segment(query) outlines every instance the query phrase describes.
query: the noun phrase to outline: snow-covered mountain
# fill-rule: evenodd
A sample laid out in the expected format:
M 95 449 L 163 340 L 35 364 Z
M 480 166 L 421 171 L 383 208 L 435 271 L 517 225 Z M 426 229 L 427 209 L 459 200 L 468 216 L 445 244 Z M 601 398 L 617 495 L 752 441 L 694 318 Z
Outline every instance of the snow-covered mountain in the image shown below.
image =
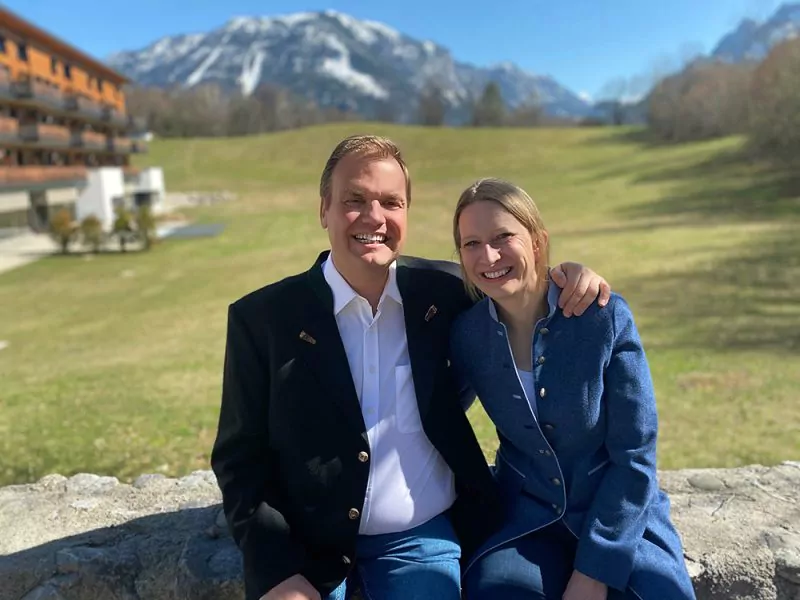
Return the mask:
M 457 122 L 467 117 L 469 101 L 479 96 L 488 80 L 497 82 L 508 105 L 514 107 L 529 101 L 534 93 L 546 113 L 557 116 L 580 118 L 592 114 L 592 105 L 550 77 L 534 75 L 508 63 L 484 68 L 456 61 L 447 49 L 431 41 L 416 40 L 382 23 L 360 20 L 334 10 L 265 17 L 236 17 L 212 32 L 166 37 L 141 50 L 120 52 L 107 59 L 108 64 L 142 85 L 165 86 L 182 85 L 191 86 L 206 82 L 215 82 L 228 89 L 239 89 L 248 95 L 261 83 L 277 84 L 313 100 L 323 107 L 348 108 L 368 117 L 390 110 L 401 120 L 412 120 L 416 113 L 416 101 L 422 89 L 431 81 L 439 86 L 449 106 L 448 121 Z
M 800 3 L 783 4 L 768 20 L 760 23 L 751 19 L 747 19 L 741 22 L 737 29 L 723 37 L 712 53 L 710 57 L 729 62 L 759 61 L 766 57 L 772 47 L 779 42 L 796 37 L 800 34 Z

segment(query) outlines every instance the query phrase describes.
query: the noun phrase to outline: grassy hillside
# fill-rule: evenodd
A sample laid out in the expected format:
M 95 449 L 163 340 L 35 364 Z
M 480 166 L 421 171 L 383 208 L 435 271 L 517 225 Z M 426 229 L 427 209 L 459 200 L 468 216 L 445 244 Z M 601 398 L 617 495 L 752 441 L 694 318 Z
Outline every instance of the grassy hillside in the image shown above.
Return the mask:
M 790 171 L 749 164 L 739 153 L 737 139 L 675 147 L 650 147 L 627 130 L 437 130 L 348 123 L 244 139 L 157 141 L 141 163 L 163 165 L 169 189 L 237 191 L 238 200 L 192 211 L 197 221 L 225 223 L 221 237 L 160 243 L 150 254 L 48 259 L 0 276 L 0 339 L 11 342 L 0 356 L 0 484 L 33 480 L 48 472 L 92 471 L 131 478 L 142 472 L 182 473 L 206 466 L 216 424 L 227 304 L 250 290 L 309 266 L 327 241 L 317 222 L 317 184 L 323 162 L 338 139 L 357 130 L 388 134 L 402 144 L 411 167 L 414 190 L 408 253 L 452 259 L 451 211 L 462 188 L 485 174 L 509 178 L 526 187 L 539 203 L 551 233 L 554 260 L 580 260 L 604 275 L 630 301 L 646 346 L 658 394 L 661 429 L 659 451 L 660 467 L 725 466 L 800 458 L 800 179 Z M 495 433 L 478 406 L 470 415 L 491 458 Z

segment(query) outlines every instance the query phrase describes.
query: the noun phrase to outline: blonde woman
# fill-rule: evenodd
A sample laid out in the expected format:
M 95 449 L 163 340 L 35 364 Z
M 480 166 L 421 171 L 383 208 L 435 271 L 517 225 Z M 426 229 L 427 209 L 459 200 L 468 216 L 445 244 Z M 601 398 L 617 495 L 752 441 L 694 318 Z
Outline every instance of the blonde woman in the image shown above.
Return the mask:
M 548 280 L 548 235 L 536 205 L 523 189 L 498 179 L 482 179 L 463 192 L 454 215 L 454 237 L 467 287 L 478 302 L 455 321 L 451 338 L 452 367 L 473 387 L 499 434 L 495 473 L 507 509 L 504 525 L 468 559 L 463 586 L 467 600 L 551 598 L 561 600 L 641 599 L 646 600 L 682 600 L 696 597 L 683 560 L 680 537 L 671 522 L 668 496 L 658 488 L 656 465 L 657 414 L 654 393 L 646 357 L 628 303 L 615 293 L 606 307 L 593 304 L 580 319 L 566 319 L 557 303 L 559 289 Z

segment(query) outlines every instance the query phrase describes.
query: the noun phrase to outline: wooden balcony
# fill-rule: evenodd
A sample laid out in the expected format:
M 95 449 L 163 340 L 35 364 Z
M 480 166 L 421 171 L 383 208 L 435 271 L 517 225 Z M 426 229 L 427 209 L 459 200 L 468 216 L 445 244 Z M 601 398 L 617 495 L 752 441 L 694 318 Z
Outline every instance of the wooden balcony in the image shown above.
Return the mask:
M 17 119 L 15 118 L 0 116 L 0 140 L 17 141 L 19 140 L 19 124 Z
M 7 187 L 23 187 L 27 186 L 36 187 L 65 184 L 76 184 L 85 182 L 87 174 L 86 166 L 60 166 L 38 165 L 36 166 L 0 166 L 0 188 Z
M 130 153 L 132 150 L 133 143 L 130 139 L 122 137 L 115 136 L 108 138 L 108 150 L 112 152 L 119 153 Z
M 0 64 L 0 98 L 4 98 L 6 99 L 12 97 L 11 82 L 11 77 L 9 68 L 7 66 Z
M 102 106 L 101 109 L 102 119 L 113 127 L 120 129 L 126 129 L 129 125 L 129 117 L 110 106 Z
M 60 108 L 63 104 L 63 97 L 61 91 L 56 87 L 48 84 L 44 82 L 28 78 L 23 78 L 11 82 L 11 88 L 13 96 L 18 99 L 30 100 Z
M 68 93 L 64 98 L 64 106 L 67 110 L 76 112 L 86 117 L 99 120 L 103 118 L 103 107 L 99 104 L 82 96 L 72 93 Z
M 74 147 L 83 148 L 87 150 L 107 150 L 108 144 L 106 135 L 100 133 L 88 131 L 73 131 L 71 134 L 71 145 Z
M 33 123 L 19 125 L 19 137 L 26 142 L 32 142 L 53 147 L 68 147 L 71 143 L 71 135 L 70 131 L 67 127 L 43 123 Z

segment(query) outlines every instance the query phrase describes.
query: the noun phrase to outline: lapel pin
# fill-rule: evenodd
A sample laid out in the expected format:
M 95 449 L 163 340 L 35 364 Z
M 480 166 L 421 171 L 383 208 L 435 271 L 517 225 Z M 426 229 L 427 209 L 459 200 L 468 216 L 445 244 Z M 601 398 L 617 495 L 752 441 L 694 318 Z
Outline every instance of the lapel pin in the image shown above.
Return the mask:
M 425 317 L 425 321 L 428 322 L 437 314 L 438 310 L 435 306 L 436 305 L 431 305 L 427 311 Z
M 304 331 L 301 331 L 299 335 L 300 339 L 307 342 L 311 344 L 316 344 L 316 340 Z

